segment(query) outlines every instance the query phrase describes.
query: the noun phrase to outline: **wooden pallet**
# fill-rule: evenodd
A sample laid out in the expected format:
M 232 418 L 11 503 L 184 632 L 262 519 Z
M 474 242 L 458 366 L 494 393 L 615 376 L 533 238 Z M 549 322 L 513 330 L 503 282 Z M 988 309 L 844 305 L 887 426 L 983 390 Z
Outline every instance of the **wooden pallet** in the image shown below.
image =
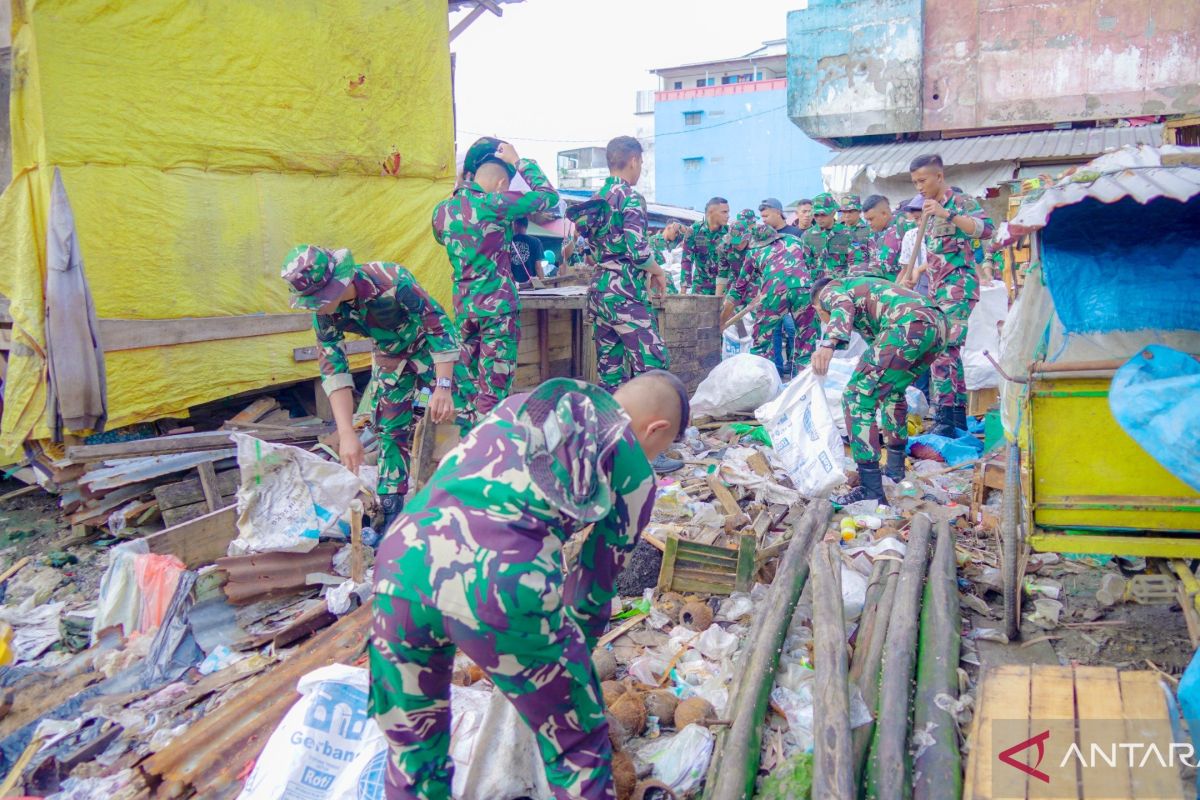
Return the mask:
M 674 533 L 666 540 L 658 584 L 659 591 L 673 591 L 685 594 L 692 593 L 729 595 L 734 592 L 747 592 L 751 590 L 755 565 L 756 536 L 752 535 L 740 535 L 738 549 L 709 546 L 681 539 Z
M 1164 759 L 1170 759 L 1172 730 L 1164 692 L 1157 672 L 1121 672 L 1109 667 L 1004 665 L 987 669 L 980 678 L 963 793 L 964 800 L 1001 800 L 1005 798 L 1073 798 L 1083 800 L 1130 798 L 1184 798 L 1183 786 L 1178 769 L 1163 765 L 1148 747 L 1152 742 Z M 1044 752 L 1039 762 L 1036 743 L 1020 749 L 1021 743 L 1040 738 Z M 1034 776 L 1010 764 L 1014 760 L 1039 774 Z M 1141 743 L 1137 749 L 1120 747 L 1121 743 Z M 1104 760 L 1115 755 L 1112 766 Z M 1129 762 L 1131 752 L 1135 763 L 1131 769 Z

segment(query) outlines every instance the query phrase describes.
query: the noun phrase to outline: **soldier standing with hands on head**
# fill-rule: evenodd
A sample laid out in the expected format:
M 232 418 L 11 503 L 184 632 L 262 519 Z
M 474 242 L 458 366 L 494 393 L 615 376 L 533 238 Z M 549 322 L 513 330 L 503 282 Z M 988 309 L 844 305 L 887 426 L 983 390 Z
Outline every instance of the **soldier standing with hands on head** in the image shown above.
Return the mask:
M 942 159 L 936 153 L 917 157 L 910 163 L 910 173 L 915 187 L 924 198 L 922 216 L 928 218 L 924 240 L 929 276 L 929 297 L 945 314 L 948 328 L 945 351 L 931 364 L 933 403 L 936 407 L 935 416 L 937 424 L 932 432 L 940 435 L 954 437 L 957 430 L 966 430 L 966 413 L 967 397 L 961 352 L 966 336 L 969 317 L 979 298 L 979 281 L 975 267 L 975 250 L 972 239 L 991 238 L 993 231 L 992 223 L 978 202 L 971 196 L 953 189 L 946 181 Z M 911 276 L 909 286 L 916 282 Z
M 409 459 L 416 395 L 422 386 L 433 386 L 428 412 L 434 423 L 449 422 L 454 416 L 451 375 L 459 358 L 459 345 L 449 318 L 440 305 L 419 284 L 407 269 L 397 264 L 376 261 L 356 266 L 349 250 L 331 250 L 311 245 L 299 245 L 285 259 L 281 275 L 291 286 L 293 307 L 313 311 L 323 389 L 327 392 L 339 435 L 339 457 L 342 465 L 356 474 L 364 459 L 363 447 L 353 426 L 353 379 L 342 342 L 347 331 L 373 339 L 374 422 L 380 446 L 378 491 L 384 516 L 382 532 L 402 509 L 408 487 Z
M 483 417 L 511 390 L 518 354 L 520 305 L 511 267 L 513 230 L 516 220 L 557 205 L 559 196 L 535 161 L 520 158 L 511 144 L 487 136 L 476 141 L 469 149 L 464 160 L 460 185 L 451 197 L 438 204 L 433 213 L 432 223 L 435 239 L 445 247 L 454 273 L 454 307 L 463 354 L 457 371 L 459 390 L 472 422 Z M 509 190 L 510 180 L 519 173 L 531 189 L 526 193 Z

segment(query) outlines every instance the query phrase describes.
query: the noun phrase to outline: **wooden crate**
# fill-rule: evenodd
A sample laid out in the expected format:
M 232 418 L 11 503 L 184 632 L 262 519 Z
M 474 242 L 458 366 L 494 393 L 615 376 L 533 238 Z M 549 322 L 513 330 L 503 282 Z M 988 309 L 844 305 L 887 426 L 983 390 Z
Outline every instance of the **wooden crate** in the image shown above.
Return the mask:
M 982 416 L 999 401 L 999 389 L 992 387 L 968 391 L 968 415 L 977 417 Z
M 1164 760 L 1170 758 L 1173 735 L 1166 700 L 1158 673 L 1147 671 L 1119 671 L 1110 667 L 1007 664 L 986 669 L 980 678 L 962 798 L 969 800 L 988 798 L 1184 798 L 1178 767 L 1165 764 L 1149 749 L 1152 744 Z M 1130 766 L 1131 752 L 1121 744 L 1139 743 Z M 1094 756 L 1097 747 L 1104 757 Z
M 721 360 L 721 334 L 719 318 L 723 298 L 699 295 L 669 295 L 654 302 L 658 313 L 659 328 L 669 355 L 671 371 L 683 381 L 689 392 L 694 392 L 697 386 Z

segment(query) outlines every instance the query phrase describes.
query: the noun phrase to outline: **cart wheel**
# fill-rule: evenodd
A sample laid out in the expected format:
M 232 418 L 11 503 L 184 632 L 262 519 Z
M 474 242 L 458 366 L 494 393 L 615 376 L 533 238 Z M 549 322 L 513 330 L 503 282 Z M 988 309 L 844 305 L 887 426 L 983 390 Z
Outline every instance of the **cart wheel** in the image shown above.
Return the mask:
M 1020 450 L 1016 445 L 1009 447 L 1006 469 L 1005 487 L 1000 527 L 1001 551 L 1001 565 L 1006 633 L 1010 641 L 1016 641 L 1020 636 L 1021 591 L 1018 584 L 1019 566 L 1019 543 L 1020 495 L 1021 491 L 1019 465 Z

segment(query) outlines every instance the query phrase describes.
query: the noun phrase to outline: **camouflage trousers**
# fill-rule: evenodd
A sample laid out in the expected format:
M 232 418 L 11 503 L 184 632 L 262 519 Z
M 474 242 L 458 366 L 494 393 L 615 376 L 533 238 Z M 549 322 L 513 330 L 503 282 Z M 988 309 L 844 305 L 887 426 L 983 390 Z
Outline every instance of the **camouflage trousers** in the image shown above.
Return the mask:
M 409 464 L 417 394 L 422 386 L 431 386 L 435 375 L 432 360 L 427 352 L 419 351 L 411 356 L 390 356 L 375 352 L 372 379 L 374 386 L 374 403 L 373 425 L 379 440 L 379 474 L 377 488 L 379 494 L 398 494 L 402 497 L 408 492 Z
M 907 406 L 905 391 L 942 351 L 945 340 L 943 325 L 940 319 L 931 316 L 926 319 L 914 317 L 905 322 L 887 329 L 869 346 L 848 382 L 843 403 L 852 456 L 856 462 L 879 462 L 881 454 L 880 426 L 876 421 L 877 411 L 881 417 L 884 442 L 889 446 L 900 446 L 907 442 Z M 928 314 L 940 316 L 939 312 L 931 309 Z
M 596 348 L 598 384 L 612 392 L 626 380 L 653 369 L 669 369 L 669 356 L 658 329 L 656 316 L 646 300 L 637 296 L 629 281 L 610 268 L 601 268 L 588 294 L 588 313 L 593 321 L 593 334 Z
M 448 753 L 451 730 L 450 687 L 456 647 L 483 669 L 534 732 L 555 800 L 614 800 L 611 772 L 612 753 L 601 694 L 584 634 L 561 606 L 549 616 L 549 633 L 498 631 L 476 621 L 463 621 L 417 602 L 377 593 L 373 613 L 373 629 L 369 647 L 372 711 L 390 746 L 385 786 L 387 800 L 449 800 L 454 768 Z
M 510 394 L 516 370 L 520 329 L 519 316 L 514 313 L 482 317 L 473 315 L 464 315 L 459 318 L 459 333 L 463 348 L 460 361 L 455 370 L 455 383 L 466 418 L 472 422 L 478 421 L 491 412 L 498 402 Z
M 967 392 L 961 354 L 961 349 L 965 341 L 969 317 L 975 304 L 975 300 L 960 299 L 937 302 L 945 315 L 948 329 L 945 349 L 932 364 L 931 372 L 932 406 L 967 406 Z
M 809 306 L 794 315 L 795 323 L 794 346 L 784 340 L 784 350 L 792 352 L 793 370 L 807 367 L 820 339 L 821 330 L 820 321 L 813 308 Z M 753 342 L 751 353 L 770 359 L 773 353 L 773 342 L 775 331 L 783 327 L 784 313 L 779 309 L 769 309 L 765 307 L 754 313 L 755 320 L 752 332 Z
M 716 294 L 717 270 L 710 270 L 701 265 L 693 265 L 693 270 L 690 281 L 685 281 L 684 293 L 712 296 Z

